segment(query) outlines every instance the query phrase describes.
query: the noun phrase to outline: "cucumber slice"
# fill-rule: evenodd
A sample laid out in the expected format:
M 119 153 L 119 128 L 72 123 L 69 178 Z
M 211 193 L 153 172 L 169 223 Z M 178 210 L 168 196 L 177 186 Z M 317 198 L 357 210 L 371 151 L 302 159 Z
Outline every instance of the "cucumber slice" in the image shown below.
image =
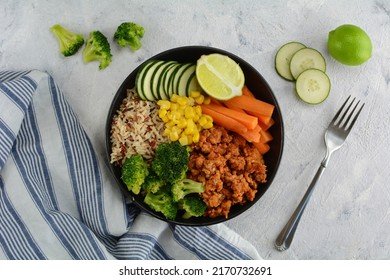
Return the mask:
M 191 63 L 186 63 L 182 65 L 182 66 L 177 72 L 175 76 L 174 83 L 174 85 L 173 85 L 175 93 L 181 96 L 185 96 L 186 95 L 185 88 L 184 90 L 182 86 L 183 80 L 183 76 L 185 79 L 186 74 L 188 70 L 193 64 Z
M 284 44 L 277 52 L 277 53 L 275 57 L 275 68 L 278 74 L 283 78 L 290 81 L 291 81 L 295 80 L 290 71 L 290 63 L 291 59 L 296 52 L 301 49 L 305 48 L 307 47 L 303 44 L 298 42 L 291 42 Z
M 154 100 L 156 100 L 160 99 L 158 91 L 160 77 L 162 74 L 163 69 L 164 71 L 164 65 L 167 63 L 164 61 L 158 61 L 160 62 L 156 63 L 155 67 L 153 67 L 153 72 L 151 78 L 151 91 L 154 98 Z
M 164 94 L 167 98 L 168 101 L 170 99 L 170 95 L 169 84 L 171 77 L 173 74 L 176 68 L 179 64 L 176 62 L 170 66 L 163 75 L 162 79 Z
M 154 74 L 156 70 L 161 63 L 165 63 L 162 61 L 155 61 L 154 63 L 149 66 L 148 67 L 145 71 L 144 75 L 142 76 L 141 85 L 141 91 L 146 100 L 151 101 L 155 101 L 156 99 L 152 91 L 152 80 L 154 76 Z
M 164 68 L 161 73 L 158 83 L 157 88 L 159 99 L 165 100 L 169 100 L 169 99 L 168 95 L 166 95 L 164 87 L 165 78 L 170 68 L 174 66 L 177 62 L 175 61 L 167 61 L 163 66 Z
M 196 69 L 196 65 L 194 64 L 189 64 L 181 74 L 177 85 L 177 91 L 178 95 L 183 96 L 187 96 L 187 90 L 189 81 L 192 79 L 192 75 L 195 73 Z
M 143 91 L 143 82 L 145 74 L 146 74 L 151 66 L 157 62 L 158 61 L 153 60 L 144 64 L 139 71 L 136 77 L 136 81 L 135 82 L 136 86 L 136 90 L 139 97 L 144 100 L 148 100 L 147 99 Z
M 166 88 L 166 94 L 169 98 L 170 99 L 175 92 L 174 91 L 174 86 L 173 84 L 174 78 L 178 70 L 180 69 L 181 65 L 182 64 L 178 63 L 171 69 L 167 75 Z
M 290 63 L 290 70 L 292 75 L 294 79 L 297 79 L 300 74 L 305 70 L 310 69 L 318 69 L 325 72 L 326 68 L 326 63 L 324 58 L 320 52 L 312 48 L 304 48 L 297 51 L 292 57 Z
M 318 104 L 322 102 L 329 96 L 331 85 L 330 80 L 326 73 L 318 69 L 307 69 L 301 73 L 298 77 L 296 81 L 296 92 L 300 99 L 307 103 L 312 104 Z
M 186 93 L 187 91 L 187 97 L 189 97 L 190 96 L 192 91 L 200 91 L 201 89 L 201 88 L 198 82 L 196 75 L 196 70 L 191 76 L 188 81 L 187 86 Z

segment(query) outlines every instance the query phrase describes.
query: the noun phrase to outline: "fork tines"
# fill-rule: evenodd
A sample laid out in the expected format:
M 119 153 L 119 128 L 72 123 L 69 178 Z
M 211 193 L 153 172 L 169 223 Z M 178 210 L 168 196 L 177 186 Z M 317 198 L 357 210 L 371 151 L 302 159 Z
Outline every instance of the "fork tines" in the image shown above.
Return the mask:
M 351 96 L 352 95 L 350 95 L 339 110 L 333 119 L 332 122 L 335 126 L 337 126 L 346 130 L 350 129 L 354 124 L 358 117 L 365 104 L 366 103 L 362 103 L 358 108 L 359 103 L 360 105 L 360 100 L 356 100 L 355 96 L 350 102 Z M 340 114 L 342 116 L 339 118 Z M 351 106 L 354 105 L 353 107 Z

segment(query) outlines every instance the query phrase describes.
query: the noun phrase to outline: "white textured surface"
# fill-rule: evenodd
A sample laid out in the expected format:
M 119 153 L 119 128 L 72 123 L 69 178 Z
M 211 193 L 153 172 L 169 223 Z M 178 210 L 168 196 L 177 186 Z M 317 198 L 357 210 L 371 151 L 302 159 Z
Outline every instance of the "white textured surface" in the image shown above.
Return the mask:
M 250 62 L 268 81 L 275 94 L 282 109 L 285 128 L 285 145 L 281 166 L 272 186 L 262 199 L 246 213 L 226 223 L 255 245 L 265 259 L 390 259 L 390 170 L 388 166 L 390 155 L 390 88 L 390 1 L 341 0 L 321 1 L 300 0 L 296 1 L 216 1 L 135 1 L 123 0 L 99 2 L 91 1 L 0 0 L 0 70 L 40 69 L 51 73 L 74 108 L 99 153 L 103 153 L 105 117 L 112 98 L 125 77 L 142 62 L 153 55 L 170 48 L 187 45 L 205 45 L 225 49 Z M 342 149 L 335 153 L 305 212 L 291 248 L 283 253 L 274 250 L 273 242 L 303 195 L 324 154 L 323 135 L 326 127 L 338 107 L 350 93 L 367 103 L 359 121 Z M 322 51 L 327 63 L 327 72 L 332 82 L 331 96 L 322 104 L 315 106 L 305 105 L 295 97 L 293 84 L 283 80 L 275 73 L 273 63 L 275 52 L 283 43 L 295 40 Z M 96 63 L 84 64 L 80 54 L 65 59 L 59 55 L 57 42 L 49 30 L 50 25 L 58 23 L 87 35 L 91 31 L 97 29 L 111 37 L 117 25 L 124 21 L 134 21 L 144 26 L 146 31 L 142 48 L 135 53 L 112 45 L 113 61 L 107 70 L 99 71 Z M 372 40 L 374 48 L 372 60 L 359 67 L 344 66 L 331 59 L 326 50 L 327 33 L 343 23 L 354 23 L 366 30 Z

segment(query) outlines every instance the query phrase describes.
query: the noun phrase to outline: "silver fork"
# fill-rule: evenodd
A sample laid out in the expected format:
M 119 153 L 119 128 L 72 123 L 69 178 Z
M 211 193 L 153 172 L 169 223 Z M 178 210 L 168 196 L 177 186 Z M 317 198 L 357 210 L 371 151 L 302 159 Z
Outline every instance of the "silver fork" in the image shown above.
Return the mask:
M 332 120 L 325 133 L 325 142 L 327 150 L 324 158 L 321 163 L 319 168 L 300 203 L 285 226 L 280 233 L 275 242 L 275 245 L 278 250 L 283 251 L 289 248 L 291 244 L 300 220 L 308 202 L 318 182 L 326 168 L 331 155 L 343 145 L 348 135 L 351 130 L 364 106 L 364 103 L 358 108 L 360 101 L 355 102 L 356 97 L 350 101 L 351 96 L 349 96 Z M 351 106 L 355 103 L 355 106 Z

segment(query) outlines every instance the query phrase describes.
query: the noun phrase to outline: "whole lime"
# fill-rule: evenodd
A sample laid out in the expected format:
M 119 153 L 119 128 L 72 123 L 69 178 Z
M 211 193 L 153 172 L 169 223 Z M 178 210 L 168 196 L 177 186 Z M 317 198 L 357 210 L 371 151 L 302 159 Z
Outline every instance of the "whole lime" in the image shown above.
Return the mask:
M 357 26 L 350 24 L 346 24 L 340 26 L 333 30 L 329 32 L 328 39 L 328 50 L 332 57 L 341 63 L 347 65 L 355 66 L 360 65 L 369 60 L 372 54 L 372 44 L 370 38 L 364 30 Z

